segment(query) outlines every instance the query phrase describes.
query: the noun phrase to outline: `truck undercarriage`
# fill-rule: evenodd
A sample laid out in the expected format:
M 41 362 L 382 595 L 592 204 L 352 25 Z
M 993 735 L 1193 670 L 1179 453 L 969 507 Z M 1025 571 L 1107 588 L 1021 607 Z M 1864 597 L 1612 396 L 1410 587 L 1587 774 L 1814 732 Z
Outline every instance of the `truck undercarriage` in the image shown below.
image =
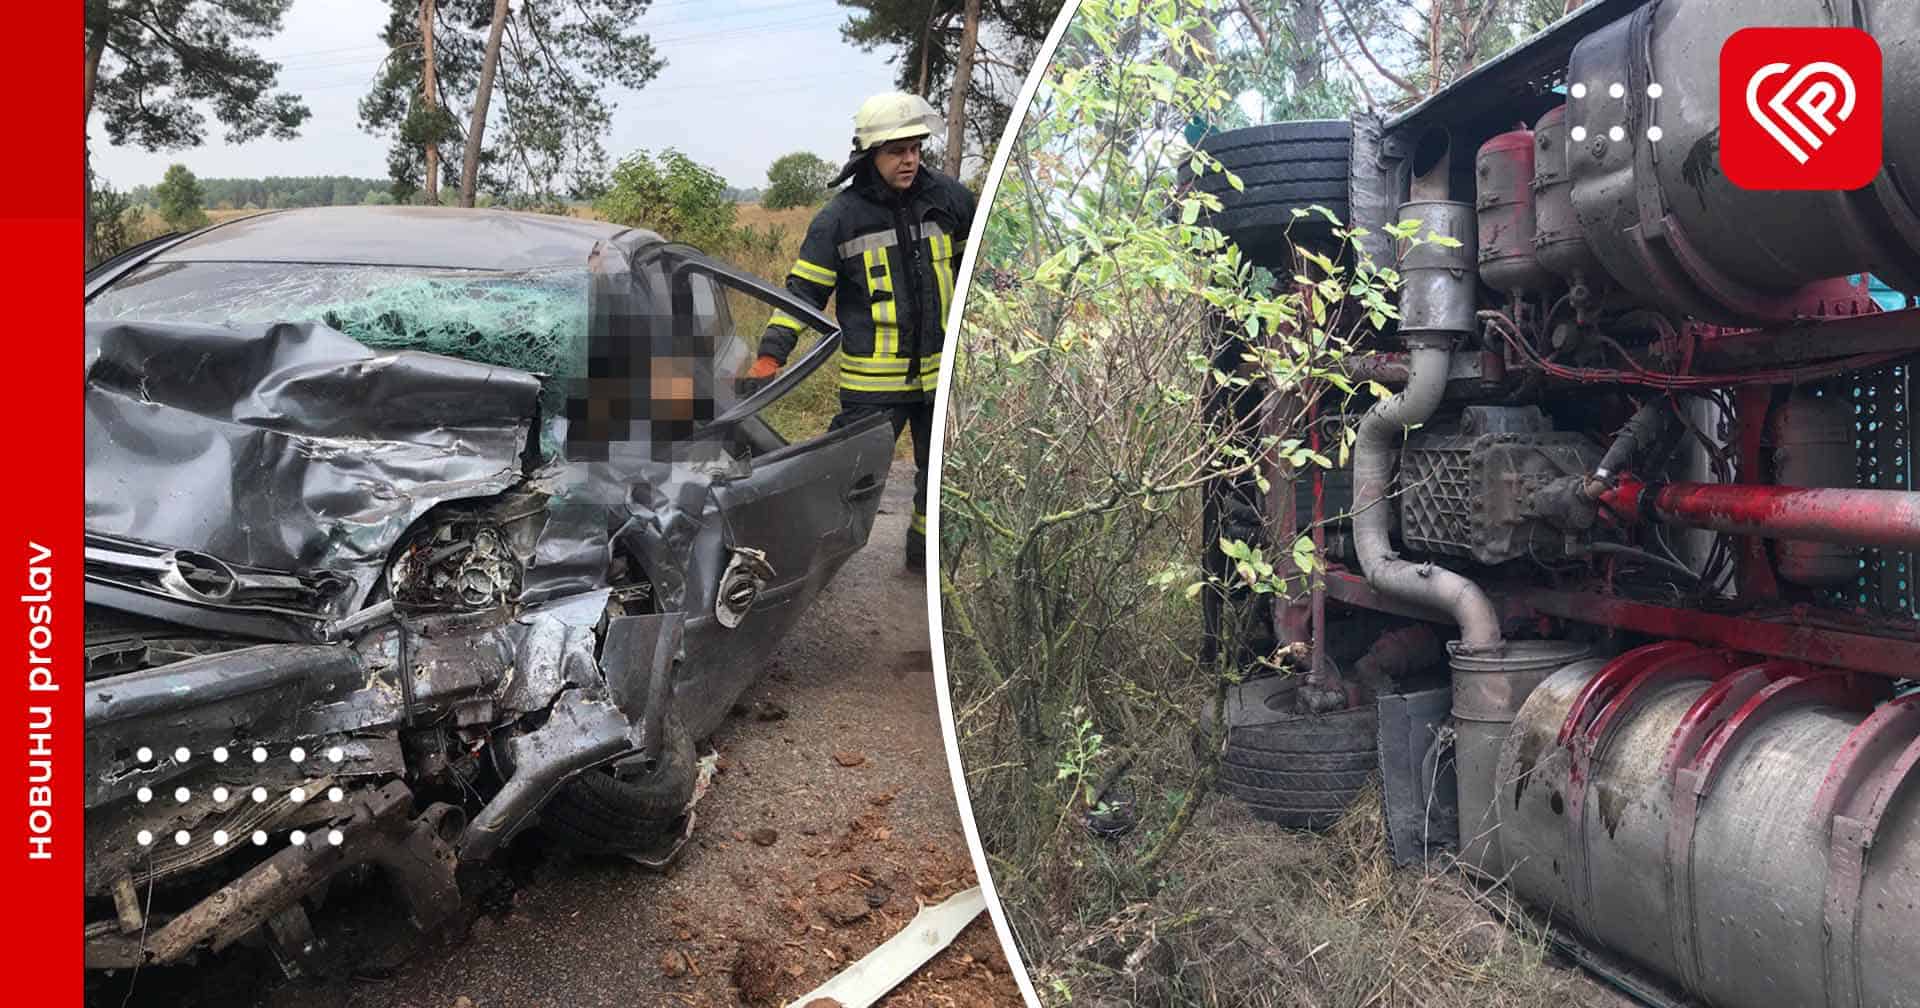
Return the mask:
M 1284 556 L 1299 537 L 1315 543 L 1311 590 L 1270 605 L 1243 591 L 1209 610 L 1209 635 L 1253 676 L 1233 696 L 1221 785 L 1267 817 L 1298 827 L 1324 824 L 1359 788 L 1312 772 L 1310 735 L 1337 717 L 1371 722 L 1395 857 L 1412 862 L 1442 848 L 1666 990 L 1718 1005 L 1920 1005 L 1920 693 L 1915 557 L 1920 550 L 1920 494 L 1913 486 L 1912 372 L 1920 360 L 1920 192 L 1919 11 L 1905 3 L 1596 2 L 1394 119 L 1271 124 L 1202 141 L 1246 187 L 1201 179 L 1223 202 L 1213 221 L 1278 276 L 1295 273 L 1294 249 L 1338 251 L 1342 241 L 1303 208 L 1319 203 L 1371 233 L 1351 244 L 1402 275 L 1396 332 L 1345 361 L 1349 376 L 1394 390 L 1325 407 L 1309 432 L 1314 449 L 1351 437 L 1351 464 L 1327 469 L 1273 464 L 1264 477 L 1217 481 L 1207 503 L 1210 571 L 1232 571 L 1216 542 L 1247 529 Z M 1862 27 L 1881 43 L 1886 84 L 1884 167 L 1871 185 L 1852 191 L 1750 191 L 1721 174 L 1715 53 L 1733 31 L 1756 24 Z M 1220 388 L 1213 408 L 1248 430 L 1288 392 Z M 1223 327 L 1215 364 L 1230 374 L 1255 348 Z M 1459 243 L 1392 243 L 1387 227 L 1402 220 Z M 1322 194 L 1328 163 L 1345 159 L 1345 191 Z

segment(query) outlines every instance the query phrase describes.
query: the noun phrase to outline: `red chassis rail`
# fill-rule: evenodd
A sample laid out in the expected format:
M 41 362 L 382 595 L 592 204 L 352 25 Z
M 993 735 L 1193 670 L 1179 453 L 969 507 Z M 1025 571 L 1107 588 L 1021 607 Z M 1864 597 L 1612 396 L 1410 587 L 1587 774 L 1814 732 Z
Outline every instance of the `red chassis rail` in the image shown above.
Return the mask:
M 1630 522 L 1643 518 L 1741 535 L 1899 550 L 1920 550 L 1920 492 L 1872 489 L 1796 487 L 1766 484 L 1645 483 L 1626 475 L 1601 500 L 1615 516 Z

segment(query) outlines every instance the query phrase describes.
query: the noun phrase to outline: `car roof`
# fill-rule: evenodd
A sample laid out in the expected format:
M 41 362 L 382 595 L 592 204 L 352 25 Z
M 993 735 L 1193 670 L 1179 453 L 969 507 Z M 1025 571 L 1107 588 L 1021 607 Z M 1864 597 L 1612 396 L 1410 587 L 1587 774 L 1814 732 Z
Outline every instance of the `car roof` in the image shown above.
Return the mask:
M 596 220 L 493 209 L 398 206 L 340 206 L 275 211 L 242 218 L 209 228 L 168 247 L 148 261 L 154 263 L 211 262 L 282 262 L 392 266 L 505 271 L 584 265 L 595 243 L 625 234 L 629 241 L 659 240 L 655 234 Z

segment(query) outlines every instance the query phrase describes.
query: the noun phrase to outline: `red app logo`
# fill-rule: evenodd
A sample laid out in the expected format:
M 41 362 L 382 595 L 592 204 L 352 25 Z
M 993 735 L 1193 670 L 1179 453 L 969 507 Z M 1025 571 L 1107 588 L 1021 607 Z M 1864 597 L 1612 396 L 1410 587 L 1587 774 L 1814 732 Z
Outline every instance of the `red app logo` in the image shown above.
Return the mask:
M 1848 28 L 1747 28 L 1730 35 L 1720 53 L 1720 160 L 1723 173 L 1741 188 L 1768 190 L 1852 190 L 1869 184 L 1880 171 L 1882 159 L 1882 56 L 1877 42 L 1864 31 Z

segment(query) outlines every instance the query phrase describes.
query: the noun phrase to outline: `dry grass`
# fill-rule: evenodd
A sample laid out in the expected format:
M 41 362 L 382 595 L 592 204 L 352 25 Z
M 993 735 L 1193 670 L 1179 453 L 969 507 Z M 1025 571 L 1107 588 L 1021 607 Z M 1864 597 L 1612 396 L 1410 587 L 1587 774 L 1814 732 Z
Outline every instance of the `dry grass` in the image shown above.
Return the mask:
M 1456 874 L 1393 869 L 1386 855 L 1378 799 L 1369 792 L 1334 830 L 1323 836 L 1285 830 L 1254 820 L 1235 802 L 1215 798 L 1197 819 L 1164 879 L 1152 891 L 1116 900 L 1117 910 L 1064 924 L 1050 940 L 1023 943 L 1038 988 L 1049 1004 L 1284 1007 L 1291 1008 L 1433 1008 L 1496 1005 L 1520 1008 L 1616 1008 L 1624 1002 L 1583 976 L 1551 964 L 1542 934 L 1511 931 L 1480 905 Z
M 228 221 L 256 215 L 267 211 L 255 209 L 217 209 L 205 211 L 211 223 L 224 223 Z M 157 215 L 150 209 L 146 211 L 150 220 L 157 224 L 158 220 Z
M 759 204 L 740 204 L 736 224 L 741 227 L 754 227 L 763 228 L 770 224 L 803 231 L 817 210 L 813 207 L 794 207 L 776 210 L 766 208 Z

